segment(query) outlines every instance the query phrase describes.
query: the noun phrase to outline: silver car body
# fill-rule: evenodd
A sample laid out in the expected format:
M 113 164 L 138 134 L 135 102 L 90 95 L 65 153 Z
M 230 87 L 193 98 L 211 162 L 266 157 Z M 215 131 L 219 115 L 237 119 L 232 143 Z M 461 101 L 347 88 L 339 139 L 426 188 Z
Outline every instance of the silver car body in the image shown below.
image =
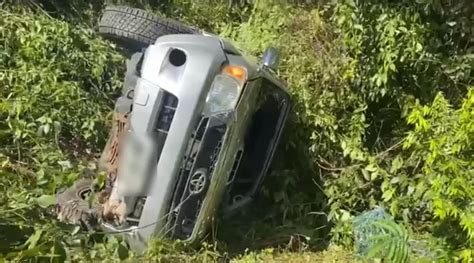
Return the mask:
M 208 35 L 169 35 L 158 38 L 156 43 L 147 48 L 143 59 L 141 75 L 136 83 L 133 99 L 133 109 L 130 119 L 130 128 L 124 142 L 123 158 L 124 162 L 119 166 L 118 177 L 114 185 L 112 198 L 123 200 L 131 213 L 139 198 L 144 197 L 141 212 L 133 224 L 129 224 L 126 228 L 120 228 L 104 222 L 103 227 L 109 231 L 125 234 L 131 246 L 140 251 L 152 236 L 164 237 L 174 231 L 170 218 L 172 212 L 170 207 L 180 209 L 180 204 L 174 204 L 173 193 L 177 187 L 179 174 L 183 172 L 183 159 L 190 147 L 190 142 L 197 135 L 193 133 L 202 119 L 208 93 L 215 76 L 220 73 L 223 65 L 227 64 L 243 66 L 247 72 L 247 80 L 235 110 L 211 116 L 205 116 L 209 127 L 215 123 L 216 127 L 222 123 L 226 127 L 221 140 L 221 147 L 212 169 L 206 191 L 213 194 L 206 194 L 200 205 L 199 213 L 191 235 L 186 236 L 185 240 L 191 242 L 201 239 L 213 220 L 227 185 L 232 182 L 230 176 L 237 154 L 243 148 L 245 132 L 248 128 L 249 122 L 244 120 L 249 118 L 258 103 L 258 88 L 262 78 L 270 80 L 274 85 L 283 88 L 282 84 L 275 80 L 272 74 L 240 54 L 237 48 L 217 37 Z M 168 107 L 174 111 L 171 123 L 165 132 L 165 139 L 159 139 L 157 128 L 159 103 L 163 103 L 163 91 L 172 95 L 178 103 Z M 186 56 L 184 64 L 178 67 L 170 64 L 169 56 L 174 49 L 182 50 Z M 189 170 L 197 174 L 196 166 Z

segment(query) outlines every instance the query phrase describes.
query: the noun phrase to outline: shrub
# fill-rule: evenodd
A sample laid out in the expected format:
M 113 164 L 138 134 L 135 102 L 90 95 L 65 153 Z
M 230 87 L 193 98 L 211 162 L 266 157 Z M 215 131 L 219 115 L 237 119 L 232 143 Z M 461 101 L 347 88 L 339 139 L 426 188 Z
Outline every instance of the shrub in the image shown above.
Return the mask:
M 0 254 L 5 253 L 8 260 L 19 260 L 64 251 L 62 241 L 67 242 L 72 240 L 72 229 L 61 229 L 45 216 L 45 210 L 40 208 L 38 204 L 46 205 L 52 199 L 47 196 L 83 173 L 89 164 L 85 161 L 92 159 L 105 142 L 109 116 L 116 91 L 121 84 L 123 59 L 111 46 L 95 37 L 92 30 L 52 19 L 43 14 L 24 9 L 1 8 L 0 13 L 0 113 L 0 190 L 4 193 L 0 196 L 1 232 L 0 237 L 1 241 Z M 36 197 L 46 194 L 45 198 L 36 201 Z
M 265 185 L 264 192 L 272 201 L 271 209 L 276 209 L 281 222 L 306 230 L 305 234 L 317 237 L 327 222 L 315 218 L 326 214 L 333 225 L 331 232 L 332 242 L 352 246 L 351 218 L 377 205 L 386 207 L 397 220 L 402 220 L 416 233 L 427 233 L 443 239 L 456 258 L 467 262 L 472 261 L 474 243 L 473 178 L 473 56 L 472 5 L 469 0 L 457 1 L 392 1 L 376 0 L 366 1 L 348 0 L 325 6 L 280 4 L 269 6 L 247 4 L 235 6 L 228 10 L 226 5 L 179 1 L 165 9 L 147 5 L 148 1 L 130 1 L 137 5 L 144 5 L 233 39 L 244 49 L 257 56 L 269 45 L 275 45 L 283 52 L 279 73 L 289 86 L 295 102 L 294 114 L 283 144 L 283 154 Z M 90 28 L 98 11 L 93 6 L 77 14 L 66 11 L 64 17 L 70 20 L 83 19 L 88 26 L 75 26 L 30 11 L 1 9 L 0 58 L 3 66 L 0 70 L 0 117 L 6 121 L 0 123 L 1 171 L 0 183 L 2 190 L 11 193 L 0 197 L 2 220 L 10 224 L 25 225 L 27 214 L 40 213 L 30 205 L 34 197 L 53 192 L 59 185 L 76 177 L 88 164 L 70 165 L 68 161 L 72 155 L 81 159 L 94 157 L 89 154 L 101 147 L 106 135 L 108 114 L 116 87 L 120 84 L 122 59 L 109 45 L 95 38 Z M 39 226 L 18 232 L 31 237 L 29 244 L 47 240 L 49 245 L 33 251 L 31 255 L 44 254 L 54 244 L 54 239 L 66 239 L 70 234 L 58 231 L 54 236 L 55 226 L 48 225 L 43 228 Z M 112 242 L 113 250 L 118 254 L 121 242 Z
M 470 29 L 464 30 L 457 25 L 466 23 L 466 19 L 452 15 L 467 6 L 467 2 L 441 8 L 430 2 L 419 4 L 405 2 L 393 3 L 386 1 L 348 1 L 319 9 L 312 9 L 307 6 L 276 6 L 272 8 L 254 9 L 247 23 L 223 31 L 224 35 L 234 38 L 241 46 L 257 55 L 269 44 L 277 45 L 284 52 L 279 74 L 287 81 L 295 100 L 299 131 L 290 137 L 291 143 L 310 140 L 308 148 L 316 173 L 292 173 L 298 177 L 314 176 L 318 180 L 318 173 L 324 173 L 324 191 L 329 203 L 329 218 L 335 225 L 332 230 L 333 242 L 352 245 L 351 229 L 348 225 L 352 217 L 376 205 L 387 206 L 395 217 L 403 219 L 418 231 L 428 231 L 434 234 L 439 226 L 449 226 L 450 234 L 441 235 L 464 260 L 469 261 L 472 253 L 472 204 L 473 200 L 472 185 L 472 121 L 470 108 L 473 58 L 469 51 L 472 44 L 469 40 Z M 296 197 L 311 202 L 317 195 L 311 194 L 301 197 L 301 186 L 296 178 L 288 179 L 288 172 L 268 180 L 282 181 L 274 198 L 286 215 Z M 321 201 L 319 209 L 323 211 L 325 202 Z

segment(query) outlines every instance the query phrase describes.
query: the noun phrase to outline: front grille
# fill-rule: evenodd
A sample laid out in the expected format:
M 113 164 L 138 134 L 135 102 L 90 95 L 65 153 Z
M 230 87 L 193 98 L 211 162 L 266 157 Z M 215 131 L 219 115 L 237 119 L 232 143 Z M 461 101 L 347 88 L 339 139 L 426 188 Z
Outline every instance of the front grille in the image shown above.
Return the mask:
M 223 138 L 226 131 L 226 125 L 221 121 L 216 118 L 201 118 L 196 126 L 189 142 L 187 150 L 183 160 L 170 209 L 169 222 L 170 232 L 174 238 L 187 239 L 192 233 L 203 201 L 206 195 L 212 175 L 221 147 Z M 202 178 L 204 178 L 204 184 L 198 184 Z
M 157 145 L 158 149 L 157 154 L 157 158 L 156 162 L 158 163 L 171 125 L 175 114 L 178 103 L 178 99 L 170 93 L 163 90 L 161 90 L 162 94 L 161 99 L 160 108 L 158 111 L 158 115 L 156 125 L 154 130 L 156 134 L 157 138 Z M 127 219 L 129 224 L 134 225 L 138 225 L 144 205 L 146 201 L 146 197 L 139 197 L 136 203 L 135 202 L 135 207 Z
M 165 93 L 162 99 L 161 108 L 159 114 L 156 126 L 156 130 L 158 138 L 158 145 L 157 164 L 159 160 L 169 131 L 169 130 L 175 114 L 178 103 L 178 99 L 172 94 L 165 91 L 161 91 Z
M 164 95 L 162 99 L 162 106 L 159 112 L 158 120 L 157 122 L 156 129 L 157 131 L 162 133 L 167 134 L 171 125 L 176 109 L 178 102 L 177 98 L 173 95 L 172 94 L 165 91 L 163 91 Z

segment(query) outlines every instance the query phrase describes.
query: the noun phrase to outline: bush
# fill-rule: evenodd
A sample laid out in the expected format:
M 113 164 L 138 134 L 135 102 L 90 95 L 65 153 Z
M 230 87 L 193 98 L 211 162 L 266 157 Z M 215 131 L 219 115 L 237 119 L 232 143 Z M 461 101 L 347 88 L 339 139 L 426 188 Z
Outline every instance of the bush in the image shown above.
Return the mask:
M 241 46 L 257 55 L 269 44 L 278 45 L 284 53 L 280 73 L 286 80 L 294 96 L 300 131 L 292 140 L 309 141 L 309 149 L 313 163 L 324 175 L 325 191 L 329 204 L 329 218 L 335 225 L 332 230 L 332 242 L 352 245 L 351 229 L 348 224 L 353 216 L 377 205 L 387 206 L 396 218 L 403 219 L 415 229 L 441 235 L 464 260 L 469 261 L 472 256 L 472 221 L 473 183 L 472 142 L 472 86 L 472 32 L 459 26 L 468 17 L 457 17 L 452 14 L 463 11 L 462 4 L 441 8 L 431 3 L 422 4 L 392 3 L 385 1 L 346 1 L 321 10 L 288 5 L 254 10 L 247 23 L 223 31 L 224 35 L 234 38 Z M 287 213 L 293 197 L 301 198 L 301 184 L 296 184 L 284 174 L 280 181 L 293 183 L 289 185 L 284 183 L 274 199 Z M 436 229 L 449 226 L 449 230 L 442 234 Z M 309 202 L 316 195 L 306 195 L 303 199 Z M 296 172 L 300 178 L 309 175 Z M 324 211 L 324 202 L 320 202 L 320 209 Z M 282 13 L 290 14 L 283 18 Z
M 458 1 L 454 4 L 449 1 L 348 1 L 325 6 L 280 4 L 271 6 L 256 4 L 236 5 L 229 10 L 226 3 L 214 4 L 179 1 L 165 8 L 148 5 L 148 1 L 131 1 L 233 39 L 240 46 L 258 57 L 268 45 L 275 45 L 283 52 L 279 75 L 288 83 L 295 102 L 294 115 L 282 146 L 283 152 L 264 188 L 264 193 L 272 202 L 261 211 L 279 216 L 273 223 L 288 225 L 320 242 L 321 228 L 326 227 L 327 220 L 318 220 L 326 214 L 332 225 L 330 242 L 353 246 L 351 223 L 353 217 L 375 206 L 385 206 L 398 221 L 402 221 L 417 234 L 429 234 L 445 241 L 450 256 L 469 263 L 473 259 L 474 216 L 473 205 L 474 164 L 472 159 L 474 131 L 473 51 L 472 6 L 469 0 Z M 2 175 L 0 182 L 3 191 L 11 193 L 0 197 L 2 220 L 12 227 L 26 225 L 26 215 L 42 213 L 30 204 L 38 196 L 51 193 L 62 184 L 72 180 L 88 165 L 86 161 L 71 165 L 68 160 L 93 159 L 92 153 L 101 148 L 106 135 L 108 114 L 115 91 L 120 84 L 123 59 L 106 43 L 96 39 L 90 28 L 100 8 L 92 6 L 77 14 L 64 11 L 68 20 L 83 19 L 88 26 L 75 26 L 30 11 L 1 9 L 0 56 L 3 67 L 0 71 L 0 117 L 7 121 L 0 123 Z M 28 244 L 34 249 L 39 240 L 50 242 L 27 255 L 45 254 L 49 248 L 60 249 L 55 240 L 67 240 L 72 232 L 59 231 L 45 220 L 34 229 L 14 230 L 31 239 Z M 120 253 L 123 243 L 112 241 L 96 251 Z M 25 238 L 15 241 L 9 238 L 8 250 Z M 277 228 L 267 225 L 264 229 L 273 231 Z M 100 253 L 94 259 L 104 259 Z
M 21 258 L 51 253 L 62 246 L 60 242 L 67 234 L 45 218 L 44 211 L 37 205 L 36 196 L 51 194 L 80 175 L 104 144 L 106 139 L 109 115 L 113 104 L 113 98 L 121 84 L 124 60 L 110 45 L 96 38 L 91 29 L 71 25 L 28 10 L 4 8 L 0 10 L 0 105 L 0 174 L 0 189 L 3 193 L 0 198 L 1 252 L 11 252 L 9 258 Z M 33 234 L 27 247 L 18 247 L 21 253 L 14 253 L 16 246 L 25 242 L 29 234 Z M 52 199 L 45 196 L 45 201 Z
M 1 143 L 7 147 L 3 153 L 9 156 L 18 156 L 18 162 L 32 157 L 31 151 L 40 150 L 35 148 L 44 145 L 62 144 L 66 147 L 75 147 L 79 150 L 86 150 L 105 142 L 106 133 L 104 128 L 113 102 L 111 97 L 121 82 L 120 77 L 123 65 L 123 58 L 112 51 L 110 45 L 93 38 L 92 30 L 85 28 L 73 27 L 66 23 L 52 20 L 42 15 L 37 15 L 24 11 L 13 13 L 7 10 L 2 10 L 0 45 L 2 50 L 0 57 L 3 66 L 1 78 L 1 89 L 2 105 L 0 115 L 6 121 L 1 124 L 2 136 Z
M 343 194 L 347 195 L 348 185 L 364 185 L 363 189 L 357 188 L 361 197 L 354 200 L 365 205 L 380 203 L 389 207 L 392 214 L 410 223 L 413 227 L 434 232 L 436 228 L 448 221 L 453 230 L 450 235 L 443 235 L 464 260 L 469 261 L 472 256 L 472 223 L 472 210 L 473 190 L 456 184 L 473 185 L 472 173 L 473 165 L 468 156 L 472 155 L 472 145 L 465 138 L 472 138 L 472 121 L 462 122 L 470 112 L 473 56 L 469 55 L 469 46 L 456 46 L 463 41 L 453 34 L 452 21 L 433 21 L 440 11 L 446 14 L 441 18 L 448 19 L 452 6 L 447 6 L 445 10 L 437 10 L 433 5 L 423 5 L 387 4 L 382 4 L 337 5 L 332 19 L 341 33 L 349 53 L 356 61 L 355 74 L 349 83 L 354 92 L 360 94 L 365 102 L 365 108 L 361 108 L 360 126 L 366 126 L 355 136 L 341 141 L 342 150 L 350 162 L 339 166 L 355 165 L 359 168 L 351 171 L 352 177 L 340 177 L 329 184 L 340 201 Z M 333 205 L 333 212 L 346 206 L 360 210 L 357 203 L 341 203 L 337 200 Z M 439 25 L 445 33 L 441 35 Z

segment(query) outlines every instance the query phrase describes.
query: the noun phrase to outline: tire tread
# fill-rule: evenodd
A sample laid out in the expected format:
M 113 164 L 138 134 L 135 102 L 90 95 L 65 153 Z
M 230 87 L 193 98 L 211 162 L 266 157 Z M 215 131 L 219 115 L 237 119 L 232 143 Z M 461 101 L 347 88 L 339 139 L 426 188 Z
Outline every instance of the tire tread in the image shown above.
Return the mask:
M 107 6 L 99 22 L 98 27 L 99 33 L 105 37 L 124 42 L 137 46 L 145 47 L 155 42 L 160 36 L 171 34 L 194 34 L 198 32 L 196 30 L 177 21 L 170 19 L 161 17 L 141 9 L 134 8 L 123 6 Z

